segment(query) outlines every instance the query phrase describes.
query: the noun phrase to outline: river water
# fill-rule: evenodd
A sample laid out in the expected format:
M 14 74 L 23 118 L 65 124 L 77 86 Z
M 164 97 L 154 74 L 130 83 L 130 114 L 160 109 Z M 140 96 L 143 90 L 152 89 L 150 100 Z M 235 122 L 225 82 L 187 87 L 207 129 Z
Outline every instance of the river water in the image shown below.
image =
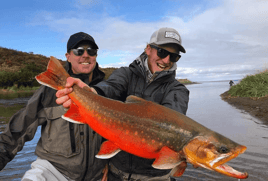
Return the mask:
M 248 172 L 249 176 L 246 180 L 253 181 L 268 181 L 268 125 L 261 121 L 251 116 L 247 113 L 233 107 L 221 99 L 220 94 L 228 90 L 229 86 L 228 82 L 203 82 L 199 84 L 186 85 L 190 92 L 190 98 L 189 107 L 186 115 L 205 126 L 227 137 L 240 144 L 244 145 L 248 148 L 245 153 L 230 161 L 228 164 L 239 171 Z M 40 136 L 40 128 L 39 128 L 33 140 L 25 145 L 23 149 L 0 173 L 0 180 L 19 180 L 30 167 L 30 163 L 34 161 L 36 157 L 34 154 L 35 146 Z M 189 163 L 184 175 L 176 180 L 181 181 L 186 181 L 184 180 L 197 181 L 202 180 L 206 181 L 210 180 L 231 181 L 237 181 L 238 179 L 228 177 L 215 172 L 200 168 L 194 168 Z

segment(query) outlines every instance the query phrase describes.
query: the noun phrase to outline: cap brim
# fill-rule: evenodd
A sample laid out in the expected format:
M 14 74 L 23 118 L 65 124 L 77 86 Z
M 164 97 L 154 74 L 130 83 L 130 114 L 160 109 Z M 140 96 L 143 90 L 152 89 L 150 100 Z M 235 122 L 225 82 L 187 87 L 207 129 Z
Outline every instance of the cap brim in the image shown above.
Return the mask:
M 168 42 L 164 41 L 166 42 L 157 42 L 159 43 L 152 42 L 152 44 L 159 45 L 172 44 L 173 44 L 177 45 L 180 52 L 186 53 L 186 51 L 183 46 L 177 43 L 172 42 Z
M 183 46 L 179 45 L 180 49 L 181 52 L 186 53 L 186 51 Z
M 79 41 L 70 48 L 70 50 L 77 46 L 79 43 L 84 42 L 89 42 L 89 45 L 90 43 L 93 47 L 91 48 L 98 49 L 99 49 L 97 45 L 97 44 L 90 40 L 82 40 L 80 41 Z

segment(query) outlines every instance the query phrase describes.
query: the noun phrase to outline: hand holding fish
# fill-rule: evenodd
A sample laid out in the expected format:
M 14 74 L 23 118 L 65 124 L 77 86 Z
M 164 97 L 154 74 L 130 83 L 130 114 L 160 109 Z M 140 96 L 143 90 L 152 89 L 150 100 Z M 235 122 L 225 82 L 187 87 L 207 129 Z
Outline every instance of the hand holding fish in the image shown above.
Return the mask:
M 56 103 L 58 104 L 62 104 L 64 108 L 66 108 L 68 109 L 72 103 L 72 101 L 68 95 L 69 94 L 73 91 L 73 88 L 71 88 L 75 85 L 80 86 L 78 87 L 83 88 L 87 87 L 90 88 L 92 92 L 97 93 L 94 88 L 92 88 L 88 87 L 88 85 L 83 82 L 79 79 L 71 77 L 68 77 L 66 83 L 65 88 L 63 89 L 58 90 L 56 93 L 56 98 L 57 96 Z

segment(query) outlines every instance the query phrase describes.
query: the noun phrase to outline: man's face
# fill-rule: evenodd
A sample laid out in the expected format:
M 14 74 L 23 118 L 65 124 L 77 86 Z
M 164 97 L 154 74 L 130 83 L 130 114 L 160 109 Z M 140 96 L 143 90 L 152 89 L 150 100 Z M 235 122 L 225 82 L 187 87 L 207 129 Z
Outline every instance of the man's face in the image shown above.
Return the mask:
M 157 71 L 169 70 L 173 65 L 175 63 L 170 61 L 170 55 L 164 58 L 163 59 L 157 56 L 157 50 L 151 47 L 149 46 L 151 45 L 147 45 L 147 47 L 145 51 L 148 56 L 148 66 L 151 72 L 154 73 Z M 175 47 L 169 46 L 164 46 L 158 45 L 159 48 L 162 48 L 172 53 L 176 53 L 176 51 Z
M 74 74 L 86 74 L 93 73 L 93 71 L 96 65 L 96 59 L 97 55 L 93 56 L 91 56 L 87 53 L 86 49 L 84 52 L 81 56 L 78 56 L 74 54 L 73 50 L 71 50 L 70 53 L 67 53 L 65 54 L 68 62 L 70 62 L 72 66 L 72 70 Z M 75 48 L 82 47 L 85 49 L 89 48 L 93 47 L 90 44 L 86 43 L 81 43 L 76 46 L 77 47 Z

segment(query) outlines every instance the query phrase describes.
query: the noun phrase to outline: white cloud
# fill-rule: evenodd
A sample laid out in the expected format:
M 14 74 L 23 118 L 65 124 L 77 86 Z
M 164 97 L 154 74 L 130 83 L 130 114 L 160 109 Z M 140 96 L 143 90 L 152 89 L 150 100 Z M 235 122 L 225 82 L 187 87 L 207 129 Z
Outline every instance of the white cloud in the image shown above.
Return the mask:
M 64 42 L 66 42 L 71 34 L 80 31 L 89 32 L 95 39 L 101 49 L 110 56 L 99 55 L 98 59 L 103 66 L 111 65 L 116 67 L 129 64 L 142 52 L 150 38 L 151 34 L 160 27 L 173 27 L 181 34 L 183 46 L 185 47 L 187 53 L 182 55 L 182 59 L 178 62 L 178 66 L 183 68 L 178 68 L 177 75 L 190 77 L 194 80 L 205 78 L 214 78 L 221 79 L 232 76 L 242 77 L 249 72 L 253 72 L 267 62 L 268 48 L 268 18 L 267 14 L 268 6 L 268 1 L 264 0 L 224 0 L 222 4 L 198 14 L 194 14 L 192 18 L 186 21 L 182 18 L 177 16 L 169 16 L 173 13 L 168 12 L 167 16 L 158 21 L 152 22 L 128 22 L 122 17 L 110 17 L 105 13 L 96 15 L 92 12 L 89 17 L 87 12 L 80 11 L 79 14 L 74 12 L 69 12 L 59 15 L 55 13 L 43 12 L 38 15 L 35 19 L 36 24 L 42 22 L 55 31 L 61 32 L 65 34 Z M 90 0 L 79 0 L 81 5 L 91 5 L 96 1 Z

